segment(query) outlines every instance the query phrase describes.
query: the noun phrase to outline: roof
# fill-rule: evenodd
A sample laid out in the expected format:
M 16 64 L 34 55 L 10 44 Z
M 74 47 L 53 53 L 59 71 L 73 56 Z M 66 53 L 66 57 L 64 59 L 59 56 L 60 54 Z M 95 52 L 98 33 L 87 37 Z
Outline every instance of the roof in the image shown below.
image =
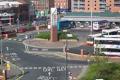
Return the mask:
M 17 1 L 2 1 L 1 0 L 0 5 L 11 5 L 9 6 L 14 5 L 18 5 L 23 4 Z
M 106 12 L 93 12 L 92 14 L 93 16 L 104 17 L 120 17 L 120 13 L 114 12 L 115 13 L 108 11 L 104 11 Z M 91 12 L 71 12 L 69 13 L 70 12 L 66 13 L 65 17 L 66 16 L 91 16 Z
M 16 0 L 19 2 L 23 4 L 29 4 L 29 0 Z

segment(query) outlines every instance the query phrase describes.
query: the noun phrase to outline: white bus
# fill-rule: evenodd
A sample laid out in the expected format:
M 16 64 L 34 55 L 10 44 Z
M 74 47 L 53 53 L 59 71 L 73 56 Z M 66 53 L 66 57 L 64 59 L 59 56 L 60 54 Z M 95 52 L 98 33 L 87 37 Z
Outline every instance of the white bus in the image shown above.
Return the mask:
M 93 22 L 93 30 L 99 30 L 100 29 L 99 26 L 98 22 Z
M 114 38 L 108 37 L 110 38 L 106 37 L 108 38 L 104 37 L 98 37 L 94 38 L 94 53 L 98 53 L 97 52 L 102 54 L 102 53 L 106 55 L 115 56 L 120 56 L 120 37 L 116 38 Z
M 120 30 L 120 28 L 115 28 L 117 29 L 106 29 L 102 30 L 102 34 L 113 35 L 119 34 L 118 33 Z
M 97 37 L 99 37 L 103 35 L 101 33 L 97 33 L 99 34 L 88 35 L 87 42 L 86 40 L 87 45 L 93 46 L 94 42 L 94 38 Z
M 107 25 L 109 25 L 108 21 L 104 20 L 102 21 L 97 21 L 93 22 L 93 30 L 96 30 L 94 31 L 105 29 L 110 27 Z
M 103 35 L 103 37 L 110 38 L 120 38 L 120 35 Z

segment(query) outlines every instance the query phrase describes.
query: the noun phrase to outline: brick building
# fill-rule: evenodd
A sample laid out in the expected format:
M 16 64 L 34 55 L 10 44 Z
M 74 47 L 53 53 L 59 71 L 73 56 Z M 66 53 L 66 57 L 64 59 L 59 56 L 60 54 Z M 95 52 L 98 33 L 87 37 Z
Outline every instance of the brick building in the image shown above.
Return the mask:
M 120 12 L 120 0 L 71 0 L 71 10 L 74 12 L 90 12 L 92 10 L 94 12 L 102 12 L 106 10 L 110 10 L 112 12 Z
M 31 5 L 35 6 L 34 7 L 34 11 L 37 13 L 34 15 L 42 16 L 42 12 L 43 14 L 43 15 L 47 16 L 49 13 L 51 7 L 54 7 L 54 0 L 31 0 Z
M 55 7 L 59 9 L 60 9 L 61 12 L 66 11 L 64 12 L 69 11 L 71 10 L 71 0 L 55 0 L 54 3 Z

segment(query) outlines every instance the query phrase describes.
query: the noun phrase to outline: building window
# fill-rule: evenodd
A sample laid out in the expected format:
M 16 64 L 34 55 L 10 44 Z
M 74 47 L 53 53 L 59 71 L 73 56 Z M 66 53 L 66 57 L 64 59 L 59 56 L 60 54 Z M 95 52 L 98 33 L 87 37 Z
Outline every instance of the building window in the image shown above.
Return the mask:
M 90 8 L 87 9 L 90 10 Z
M 90 6 L 89 3 L 88 6 Z
M 96 10 L 96 8 L 93 9 Z

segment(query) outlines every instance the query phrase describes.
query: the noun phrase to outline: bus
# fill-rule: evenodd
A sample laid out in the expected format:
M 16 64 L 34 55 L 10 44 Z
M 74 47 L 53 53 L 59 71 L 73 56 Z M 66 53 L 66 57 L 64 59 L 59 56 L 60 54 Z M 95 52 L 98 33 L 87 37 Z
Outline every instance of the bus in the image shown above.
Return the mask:
M 57 26 L 57 28 L 60 32 L 60 30 L 69 29 L 75 27 L 75 22 L 73 21 L 58 21 Z
M 110 56 L 120 56 L 120 37 L 115 38 L 111 37 L 107 38 L 109 37 L 105 38 L 107 37 L 98 37 L 94 38 L 94 53 L 98 53 L 103 54 Z
M 120 29 L 120 28 L 116 28 L 114 29 L 106 29 L 102 30 L 102 34 L 113 35 L 115 35 L 119 33 Z
M 87 45 L 92 46 L 93 46 L 94 42 L 94 38 L 97 37 L 103 36 L 102 35 L 102 33 L 97 33 L 99 34 L 88 35 L 88 37 L 86 43 Z
M 103 35 L 103 37 L 110 38 L 120 38 L 120 35 Z
M 93 30 L 95 30 L 95 31 L 104 29 L 109 28 L 108 24 L 109 26 L 109 22 L 105 20 L 102 21 L 97 21 L 93 22 Z

